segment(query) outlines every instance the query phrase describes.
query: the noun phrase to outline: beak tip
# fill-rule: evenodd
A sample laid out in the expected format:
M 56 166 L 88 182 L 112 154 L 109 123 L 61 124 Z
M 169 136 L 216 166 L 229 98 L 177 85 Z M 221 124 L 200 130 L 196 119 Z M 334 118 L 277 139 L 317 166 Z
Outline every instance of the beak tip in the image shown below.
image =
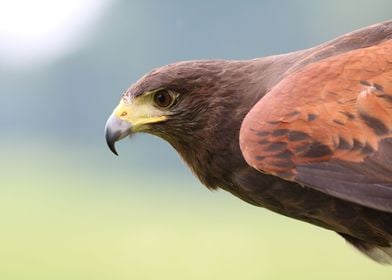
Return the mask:
M 115 141 L 114 141 L 111 139 L 107 138 L 106 141 L 109 148 L 111 152 L 117 156 L 118 156 L 118 154 L 115 147 Z
M 116 148 L 110 148 L 110 149 L 115 156 L 119 156 L 116 150 L 114 149 Z

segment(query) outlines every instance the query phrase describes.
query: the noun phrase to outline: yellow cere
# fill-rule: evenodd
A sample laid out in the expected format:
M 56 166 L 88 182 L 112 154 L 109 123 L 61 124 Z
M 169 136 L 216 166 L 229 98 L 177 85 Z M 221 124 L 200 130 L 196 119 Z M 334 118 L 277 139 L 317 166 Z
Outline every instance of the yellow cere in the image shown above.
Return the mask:
M 144 125 L 163 121 L 167 119 L 167 112 L 163 111 L 154 106 L 150 93 L 136 98 L 131 101 L 127 101 L 121 100 L 118 106 L 115 108 L 114 113 L 117 117 L 132 124 L 133 130 L 136 131 L 144 126 Z

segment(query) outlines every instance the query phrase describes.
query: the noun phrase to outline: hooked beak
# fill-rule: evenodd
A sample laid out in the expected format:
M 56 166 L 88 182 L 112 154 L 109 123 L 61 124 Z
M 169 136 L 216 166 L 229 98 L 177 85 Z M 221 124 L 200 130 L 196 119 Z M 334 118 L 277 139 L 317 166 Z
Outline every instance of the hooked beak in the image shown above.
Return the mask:
M 127 136 L 132 134 L 132 125 L 131 123 L 126 121 L 119 118 L 113 113 L 109 118 L 106 123 L 105 130 L 105 135 L 107 144 L 110 150 L 116 155 L 118 155 L 118 154 L 115 148 L 115 143 L 120 140 Z

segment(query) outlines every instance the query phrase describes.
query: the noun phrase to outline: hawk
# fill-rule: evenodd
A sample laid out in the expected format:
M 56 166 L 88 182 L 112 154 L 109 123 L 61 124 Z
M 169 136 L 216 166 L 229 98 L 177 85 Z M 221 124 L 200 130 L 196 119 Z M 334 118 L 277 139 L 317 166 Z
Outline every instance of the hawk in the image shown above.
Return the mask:
M 381 263 L 392 263 L 392 21 L 387 21 L 342 36 L 313 48 L 290 53 L 248 60 L 205 60 L 178 62 L 152 70 L 126 90 L 106 125 L 106 141 L 111 150 L 116 153 L 114 142 L 138 132 L 146 132 L 161 137 L 173 146 L 204 185 L 211 189 L 223 189 L 251 204 L 334 231 L 366 255 Z

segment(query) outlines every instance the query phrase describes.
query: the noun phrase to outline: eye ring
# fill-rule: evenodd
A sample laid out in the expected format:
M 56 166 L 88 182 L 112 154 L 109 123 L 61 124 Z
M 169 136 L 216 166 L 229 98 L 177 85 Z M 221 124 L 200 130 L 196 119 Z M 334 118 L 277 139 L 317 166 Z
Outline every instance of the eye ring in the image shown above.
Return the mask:
M 159 107 L 160 108 L 168 108 L 172 106 L 174 104 L 175 100 L 175 95 L 170 91 L 166 90 L 162 89 L 164 90 L 158 90 L 158 91 L 154 93 L 153 98 L 155 105 Z

